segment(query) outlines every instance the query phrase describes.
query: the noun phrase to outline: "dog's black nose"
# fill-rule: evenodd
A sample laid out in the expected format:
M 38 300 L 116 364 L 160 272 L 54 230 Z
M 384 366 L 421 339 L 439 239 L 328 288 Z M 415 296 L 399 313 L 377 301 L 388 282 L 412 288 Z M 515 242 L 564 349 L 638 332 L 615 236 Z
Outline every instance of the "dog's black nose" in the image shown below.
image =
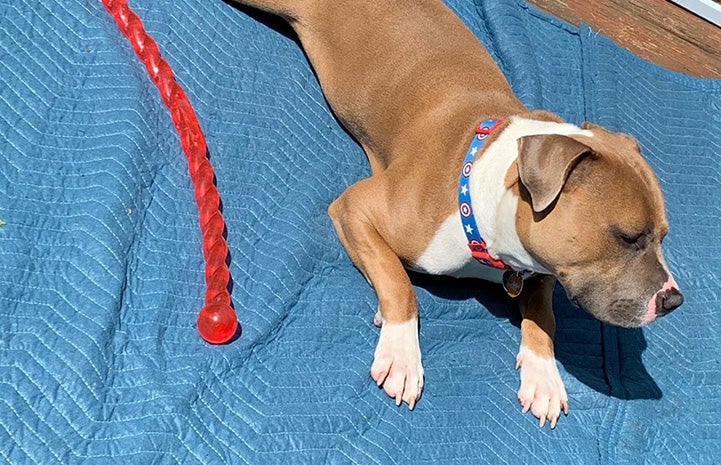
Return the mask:
M 671 288 L 666 290 L 665 290 L 658 293 L 656 299 L 656 312 L 658 317 L 664 316 L 677 308 L 682 304 L 684 300 L 683 296 L 679 290 L 675 288 Z

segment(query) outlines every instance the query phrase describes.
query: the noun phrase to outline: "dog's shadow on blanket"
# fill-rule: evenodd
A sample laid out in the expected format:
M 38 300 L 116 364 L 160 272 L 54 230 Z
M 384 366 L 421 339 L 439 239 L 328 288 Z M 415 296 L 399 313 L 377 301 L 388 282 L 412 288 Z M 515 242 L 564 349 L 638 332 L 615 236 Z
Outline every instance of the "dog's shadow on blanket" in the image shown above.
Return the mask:
M 249 16 L 259 22 L 279 33 L 299 43 L 297 36 L 288 22 L 280 17 L 264 11 L 245 5 L 237 3 L 232 0 L 221 0 L 226 4 Z
M 663 393 L 644 366 L 641 356 L 647 345 L 642 329 L 629 329 L 606 326 L 568 301 L 562 288 L 558 285 L 554 295 L 554 312 L 556 316 L 556 357 L 566 371 L 584 384 L 600 393 L 625 400 L 644 399 L 660 399 Z M 438 297 L 451 300 L 462 300 L 475 299 L 489 312 L 496 317 L 507 319 L 509 323 L 520 329 L 521 318 L 517 303 L 505 293 L 500 285 L 473 279 L 459 279 L 411 273 L 412 284 Z M 587 342 L 599 346 L 598 350 L 579 350 L 579 346 Z M 589 328 L 597 328 L 597 334 L 588 334 Z M 578 329 L 579 322 L 584 326 Z

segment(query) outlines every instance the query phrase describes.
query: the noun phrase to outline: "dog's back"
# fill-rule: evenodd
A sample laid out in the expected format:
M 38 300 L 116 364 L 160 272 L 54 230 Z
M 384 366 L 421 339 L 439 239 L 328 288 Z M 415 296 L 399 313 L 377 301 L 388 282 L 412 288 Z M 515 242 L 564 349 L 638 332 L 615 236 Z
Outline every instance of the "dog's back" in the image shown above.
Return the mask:
M 525 112 L 525 108 L 515 97 L 508 83 L 490 55 L 456 15 L 439 0 L 377 2 L 373 0 L 344 1 L 340 0 L 316 1 L 243 0 L 242 3 L 282 16 L 293 26 L 318 77 L 328 102 L 344 125 L 363 146 L 368 154 L 374 169 L 387 167 L 395 153 L 415 149 L 408 144 L 418 144 L 401 136 L 404 132 L 440 135 L 452 134 L 450 143 L 457 143 L 456 131 L 438 128 L 448 125 L 465 129 L 473 125 L 481 110 L 489 116 L 503 117 L 509 114 Z M 440 147 L 448 148 L 444 141 L 436 141 Z M 470 121 L 459 121 L 467 116 Z

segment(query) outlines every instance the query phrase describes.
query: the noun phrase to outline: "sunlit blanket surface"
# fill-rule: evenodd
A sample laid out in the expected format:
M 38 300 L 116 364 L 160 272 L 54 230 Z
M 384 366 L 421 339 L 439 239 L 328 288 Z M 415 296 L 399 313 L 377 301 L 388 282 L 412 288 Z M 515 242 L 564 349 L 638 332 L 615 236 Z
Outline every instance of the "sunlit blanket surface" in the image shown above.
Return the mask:
M 557 356 L 572 408 L 553 431 L 521 412 L 516 397 L 518 374 L 513 369 L 519 338 L 517 310 L 498 288 L 481 282 L 414 276 L 420 302 L 426 390 L 415 411 L 396 407 L 368 376 L 378 331 L 372 324 L 377 299 L 344 253 L 325 211 L 330 202 L 352 183 L 370 174 L 363 152 L 334 119 L 300 47 L 280 22 L 261 21 L 220 0 L 131 0 L 190 96 L 208 139 L 228 227 L 234 300 L 243 328 L 242 335 L 229 345 L 212 346 L 199 339 L 194 322 L 204 296 L 204 274 L 196 206 L 178 136 L 155 87 L 99 0 L 1 0 L 0 5 L 0 221 L 0 407 L 0 462 L 16 464 L 219 464 L 224 463 L 505 464 L 721 464 L 721 83 L 684 77 L 644 62 L 587 28 L 575 28 L 538 12 L 519 0 L 449 0 L 451 6 L 490 50 L 527 106 L 551 110 L 578 124 L 586 119 L 637 136 L 665 191 L 672 232 L 665 243 L 668 261 L 687 297 L 682 309 L 641 331 L 606 327 L 567 302 L 561 289 L 556 294 Z

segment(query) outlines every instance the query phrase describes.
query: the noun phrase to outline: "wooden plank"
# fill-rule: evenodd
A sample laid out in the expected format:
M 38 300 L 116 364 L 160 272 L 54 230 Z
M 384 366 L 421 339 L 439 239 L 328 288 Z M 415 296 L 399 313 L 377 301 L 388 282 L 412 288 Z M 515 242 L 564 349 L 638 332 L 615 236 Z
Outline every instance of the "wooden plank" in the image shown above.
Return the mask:
M 669 0 L 674 3 L 695 14 L 713 23 L 717 26 L 721 27 L 721 2 L 717 0 Z
M 622 47 L 665 68 L 704 78 L 721 78 L 721 29 L 666 0 L 527 0 L 532 4 L 543 10 L 574 24 L 586 23 L 594 29 L 610 37 Z

